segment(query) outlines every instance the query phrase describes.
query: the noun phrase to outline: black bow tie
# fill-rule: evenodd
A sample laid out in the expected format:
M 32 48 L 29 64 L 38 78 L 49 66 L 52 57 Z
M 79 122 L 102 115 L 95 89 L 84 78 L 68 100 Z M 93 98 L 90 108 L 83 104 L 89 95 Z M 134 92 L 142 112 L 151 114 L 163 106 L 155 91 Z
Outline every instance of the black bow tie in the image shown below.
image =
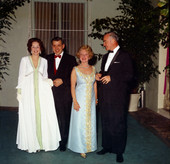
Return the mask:
M 114 51 L 108 51 L 108 53 L 114 53 Z

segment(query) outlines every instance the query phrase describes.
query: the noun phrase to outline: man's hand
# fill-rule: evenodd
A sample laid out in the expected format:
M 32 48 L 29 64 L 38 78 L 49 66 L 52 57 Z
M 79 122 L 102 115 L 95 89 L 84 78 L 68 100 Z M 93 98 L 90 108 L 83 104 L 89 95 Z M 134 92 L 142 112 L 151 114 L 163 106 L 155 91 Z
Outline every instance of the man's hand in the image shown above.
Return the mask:
M 108 75 L 103 77 L 99 80 L 101 80 L 103 84 L 108 84 L 111 80 L 110 76 Z
M 57 87 L 63 84 L 63 80 L 59 78 L 58 78 L 54 80 L 53 83 L 55 87 Z

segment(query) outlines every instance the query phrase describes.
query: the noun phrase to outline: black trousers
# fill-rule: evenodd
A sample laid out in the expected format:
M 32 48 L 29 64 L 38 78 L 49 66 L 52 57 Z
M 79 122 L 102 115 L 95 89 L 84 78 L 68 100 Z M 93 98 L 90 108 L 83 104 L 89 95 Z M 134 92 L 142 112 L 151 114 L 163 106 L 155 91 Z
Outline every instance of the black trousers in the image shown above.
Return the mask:
M 102 132 L 102 147 L 107 150 L 111 152 L 116 154 L 120 154 L 124 153 L 126 145 L 127 137 L 127 114 L 122 108 L 124 107 L 120 106 L 114 106 L 110 104 L 103 104 L 100 106 L 101 114 Z

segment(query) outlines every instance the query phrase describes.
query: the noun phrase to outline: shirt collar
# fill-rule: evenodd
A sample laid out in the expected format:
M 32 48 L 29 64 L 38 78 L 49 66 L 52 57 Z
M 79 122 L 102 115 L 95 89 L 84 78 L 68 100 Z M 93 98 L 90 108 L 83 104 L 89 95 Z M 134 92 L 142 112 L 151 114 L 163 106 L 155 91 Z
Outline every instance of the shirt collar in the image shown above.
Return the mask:
M 113 51 L 114 51 L 114 53 L 115 55 L 120 47 L 119 44 Z

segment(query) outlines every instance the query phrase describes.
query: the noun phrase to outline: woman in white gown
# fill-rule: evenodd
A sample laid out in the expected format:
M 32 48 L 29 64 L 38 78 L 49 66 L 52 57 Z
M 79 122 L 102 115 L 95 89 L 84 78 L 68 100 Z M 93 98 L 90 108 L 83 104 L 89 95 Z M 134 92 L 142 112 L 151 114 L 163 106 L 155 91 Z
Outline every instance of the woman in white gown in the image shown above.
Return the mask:
M 86 153 L 95 151 L 97 149 L 96 134 L 96 114 L 97 92 L 97 88 L 95 80 L 95 69 L 94 67 L 89 65 L 87 61 L 92 58 L 93 54 L 91 47 L 87 45 L 81 46 L 78 52 L 77 55 L 81 63 L 77 66 L 73 68 L 71 75 L 71 92 L 73 100 L 71 115 L 69 134 L 68 144 L 68 148 L 73 151 L 79 153 L 80 153 L 83 158 L 86 158 Z
M 16 142 L 18 146 L 18 149 L 24 150 L 30 153 L 35 152 L 42 150 L 49 151 L 55 150 L 59 147 L 60 135 L 57 118 L 55 110 L 54 102 L 51 87 L 53 84 L 47 77 L 47 62 L 45 58 L 40 57 L 41 52 L 45 50 L 42 41 L 37 38 L 32 38 L 28 40 L 27 46 L 30 56 L 26 56 L 22 58 L 20 64 L 18 81 L 17 90 L 17 98 L 19 102 L 19 110 L 18 114 L 19 118 L 18 122 L 17 137 Z

